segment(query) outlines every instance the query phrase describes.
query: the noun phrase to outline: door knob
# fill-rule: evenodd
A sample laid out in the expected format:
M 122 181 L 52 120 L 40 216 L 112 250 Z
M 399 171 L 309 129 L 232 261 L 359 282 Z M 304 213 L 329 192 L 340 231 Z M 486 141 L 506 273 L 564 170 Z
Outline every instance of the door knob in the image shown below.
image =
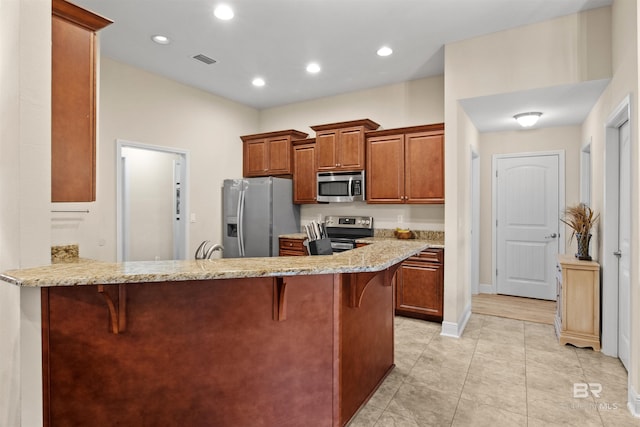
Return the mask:
M 558 237 L 558 234 L 557 233 L 553 233 L 544 237 L 547 238 L 554 238 Z

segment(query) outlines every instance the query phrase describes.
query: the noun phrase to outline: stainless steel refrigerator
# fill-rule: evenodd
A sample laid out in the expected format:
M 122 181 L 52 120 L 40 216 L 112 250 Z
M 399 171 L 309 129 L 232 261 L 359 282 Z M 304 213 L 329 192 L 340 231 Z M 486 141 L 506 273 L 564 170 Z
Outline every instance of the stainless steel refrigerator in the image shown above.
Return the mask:
M 224 258 L 247 257 L 263 257 L 278 256 L 279 247 L 278 236 L 282 234 L 295 233 L 300 232 L 300 211 L 298 205 L 293 204 L 292 193 L 292 180 L 288 179 L 271 177 L 258 178 L 232 179 L 224 180 L 223 191 L 223 254 Z

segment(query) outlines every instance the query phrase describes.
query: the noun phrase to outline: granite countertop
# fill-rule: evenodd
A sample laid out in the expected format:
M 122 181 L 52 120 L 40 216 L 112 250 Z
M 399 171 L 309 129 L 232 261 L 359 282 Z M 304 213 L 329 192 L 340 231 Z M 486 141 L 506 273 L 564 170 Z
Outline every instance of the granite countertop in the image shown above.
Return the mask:
M 353 250 L 326 256 L 273 257 L 255 258 L 239 258 L 200 260 L 145 261 L 138 262 L 108 263 L 81 259 L 76 262 L 68 262 L 27 269 L 8 271 L 0 274 L 0 280 L 15 285 L 27 287 L 41 287 L 177 281 L 303 275 L 350 273 L 380 271 L 424 250 L 430 246 L 427 242 L 419 240 L 374 239 L 372 244 Z

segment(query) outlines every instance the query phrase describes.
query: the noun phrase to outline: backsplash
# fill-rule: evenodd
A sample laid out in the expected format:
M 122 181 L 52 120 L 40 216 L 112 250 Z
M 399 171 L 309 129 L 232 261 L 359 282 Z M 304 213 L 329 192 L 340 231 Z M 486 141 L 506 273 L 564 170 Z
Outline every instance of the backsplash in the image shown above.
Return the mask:
M 423 240 L 436 241 L 440 241 L 444 242 L 444 231 L 422 230 L 412 230 L 415 239 Z M 389 238 L 395 237 L 394 233 L 395 229 L 374 229 L 374 237 Z
M 68 262 L 78 260 L 79 256 L 79 244 L 74 244 L 70 245 L 52 246 L 51 249 L 51 264 Z

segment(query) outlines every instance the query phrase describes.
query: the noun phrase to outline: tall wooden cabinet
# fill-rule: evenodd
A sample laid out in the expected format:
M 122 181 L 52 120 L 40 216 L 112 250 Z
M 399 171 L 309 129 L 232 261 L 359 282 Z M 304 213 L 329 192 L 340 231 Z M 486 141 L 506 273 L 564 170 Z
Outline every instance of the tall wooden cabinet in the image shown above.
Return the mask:
M 316 133 L 316 167 L 317 171 L 344 171 L 363 170 L 365 167 L 365 132 L 376 129 L 380 126 L 372 120 L 366 119 L 352 121 L 312 126 L 311 127 Z
M 428 125 L 368 132 L 366 140 L 367 162 L 366 190 L 368 203 L 419 204 L 444 204 L 444 124 Z
M 113 22 L 63 0 L 52 0 L 52 133 L 51 166 L 52 182 L 51 197 L 53 202 L 87 202 L 96 200 L 95 182 L 96 144 L 96 111 L 95 106 L 96 78 L 95 67 L 96 61 L 95 40 L 97 31 Z
M 243 176 L 248 177 L 273 176 L 291 176 L 293 171 L 291 155 L 292 149 L 292 141 L 307 138 L 307 133 L 294 130 L 279 131 L 241 136 L 243 143 Z
M 310 204 L 317 203 L 317 175 L 315 167 L 315 139 L 309 139 L 299 140 L 293 142 L 293 201 L 297 204 Z
M 600 284 L 599 275 L 600 267 L 598 263 L 593 261 L 582 261 L 570 255 L 558 255 L 557 288 L 557 309 L 555 323 L 556 333 L 562 345 L 569 343 L 578 347 L 592 347 L 595 351 L 600 351 Z
M 402 263 L 395 276 L 396 303 L 395 310 L 396 314 L 404 316 L 436 321 L 442 321 L 443 317 L 444 287 L 444 249 L 434 248 L 423 251 L 419 254 L 409 258 Z

